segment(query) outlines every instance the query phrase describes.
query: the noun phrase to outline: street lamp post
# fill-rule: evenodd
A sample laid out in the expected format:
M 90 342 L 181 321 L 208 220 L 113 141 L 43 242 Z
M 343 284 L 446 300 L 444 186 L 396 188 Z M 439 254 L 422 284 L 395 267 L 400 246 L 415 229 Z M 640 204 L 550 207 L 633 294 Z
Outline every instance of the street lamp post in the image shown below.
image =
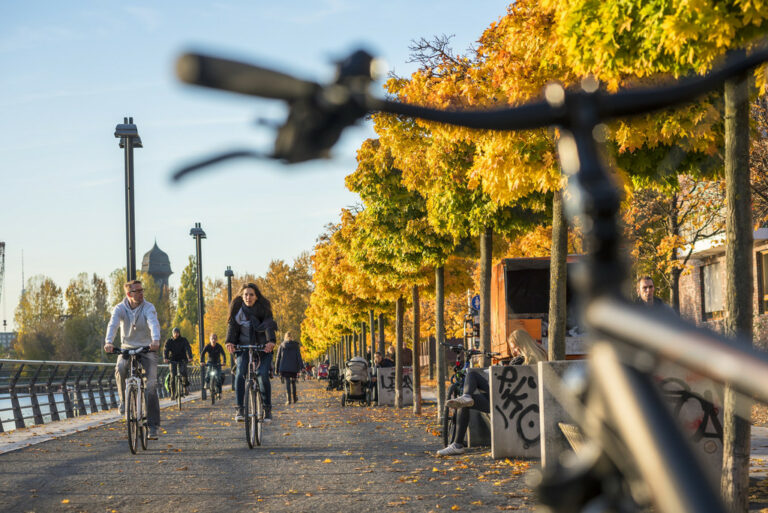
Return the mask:
M 120 139 L 119 147 L 124 149 L 125 181 L 126 235 L 126 247 L 127 261 L 126 270 L 127 281 L 136 279 L 135 234 L 134 189 L 134 169 L 133 148 L 143 148 L 141 139 L 138 133 L 137 127 L 133 122 L 133 118 L 124 118 L 123 123 L 116 126 L 114 136 Z
M 228 295 L 228 305 L 231 305 L 232 301 L 232 279 L 234 274 L 229 265 L 224 274 L 227 279 Z M 232 391 L 236 391 L 235 390 L 236 385 L 235 380 L 236 371 L 235 373 L 235 360 L 234 355 L 230 355 L 230 370 L 232 377 Z
M 202 282 L 201 245 L 201 240 L 207 237 L 199 222 L 190 230 L 190 235 L 196 240 L 196 259 L 197 281 L 198 311 L 198 335 L 199 353 L 201 356 L 204 348 L 204 304 Z M 205 377 L 204 368 L 201 357 L 201 396 L 202 400 L 206 400 Z
M 224 273 L 226 278 L 227 278 L 228 294 L 228 304 L 231 304 L 232 300 L 232 279 L 234 275 L 233 271 L 232 271 L 230 266 L 227 266 L 227 268 Z

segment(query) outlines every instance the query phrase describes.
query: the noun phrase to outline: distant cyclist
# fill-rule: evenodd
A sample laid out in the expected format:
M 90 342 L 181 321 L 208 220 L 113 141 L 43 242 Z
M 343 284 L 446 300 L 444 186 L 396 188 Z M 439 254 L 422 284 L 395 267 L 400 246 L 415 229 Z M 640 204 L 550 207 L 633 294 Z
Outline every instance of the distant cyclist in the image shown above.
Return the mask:
M 124 284 L 126 298 L 114 307 L 105 338 L 105 352 L 110 353 L 113 349 L 113 342 L 119 325 L 121 333 L 121 349 L 134 349 L 148 346 L 150 351 L 158 351 L 160 344 L 161 331 L 155 307 L 143 299 L 143 287 L 141 281 L 133 280 Z M 146 375 L 146 384 L 147 418 L 149 431 L 148 439 L 157 440 L 157 431 L 160 424 L 160 411 L 157 390 L 157 356 L 155 352 L 150 352 L 137 355 Z M 117 361 L 115 375 L 118 386 L 118 393 L 120 400 L 120 412 L 124 414 L 124 396 L 125 380 L 128 373 L 127 360 L 120 355 Z
M 186 338 L 181 336 L 179 327 L 174 327 L 172 331 L 172 337 L 166 341 L 164 349 L 164 360 L 166 363 L 170 362 L 171 378 L 171 383 L 174 383 L 174 379 L 177 373 L 181 373 L 185 390 L 189 385 L 187 366 L 188 362 L 193 358 L 191 346 L 189 342 Z
M 236 345 L 265 345 L 265 350 L 259 353 L 260 365 L 257 371 L 257 379 L 264 403 L 265 411 L 265 420 L 271 420 L 271 384 L 269 378 L 269 374 L 272 361 L 272 352 L 275 346 L 277 324 L 274 322 L 270 301 L 263 296 L 256 285 L 252 283 L 247 283 L 241 287 L 239 295 L 233 299 L 230 305 L 226 341 L 227 351 L 235 354 L 237 359 L 236 392 L 237 410 L 235 418 L 238 422 L 244 420 L 243 411 L 245 388 L 245 378 L 249 360 L 248 351 L 236 351 Z
M 212 333 L 209 338 L 209 344 L 206 344 L 201 355 L 201 364 L 206 365 L 206 357 L 208 357 L 208 362 L 211 366 L 217 372 L 219 385 L 221 388 L 222 382 L 222 366 L 226 364 L 226 354 L 222 346 L 218 342 L 218 334 Z

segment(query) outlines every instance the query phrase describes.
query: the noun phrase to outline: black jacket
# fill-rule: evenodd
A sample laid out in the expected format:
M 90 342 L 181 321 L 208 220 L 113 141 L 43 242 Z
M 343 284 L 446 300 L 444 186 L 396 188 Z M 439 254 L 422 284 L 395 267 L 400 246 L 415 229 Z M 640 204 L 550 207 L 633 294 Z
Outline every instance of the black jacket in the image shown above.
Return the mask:
M 190 344 L 185 337 L 181 336 L 175 339 L 171 338 L 166 341 L 164 348 L 164 359 L 175 362 L 191 360 L 193 356 Z
M 206 344 L 203 351 L 201 355 L 201 363 L 205 363 L 207 354 L 210 362 L 216 365 L 226 365 L 226 354 L 224 350 L 221 345 L 217 343 L 214 347 L 209 344 Z
M 285 341 L 280 345 L 277 356 L 275 367 L 278 373 L 287 372 L 298 373 L 304 366 L 300 351 L 300 344 L 295 341 Z

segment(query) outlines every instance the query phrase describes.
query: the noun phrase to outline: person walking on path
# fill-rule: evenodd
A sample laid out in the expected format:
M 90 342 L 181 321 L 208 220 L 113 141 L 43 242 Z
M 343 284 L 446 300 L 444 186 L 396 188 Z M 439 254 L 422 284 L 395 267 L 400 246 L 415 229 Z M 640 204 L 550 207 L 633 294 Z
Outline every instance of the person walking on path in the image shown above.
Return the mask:
M 148 438 L 156 441 L 158 428 L 160 424 L 160 412 L 157 388 L 157 351 L 160 345 L 161 330 L 155 307 L 143 298 L 143 283 L 137 279 L 124 283 L 125 299 L 114 307 L 107 328 L 104 349 L 109 354 L 113 349 L 113 342 L 119 325 L 121 333 L 121 349 L 136 349 L 148 346 L 151 352 L 137 355 L 146 375 L 146 391 L 147 418 L 149 431 Z M 124 392 L 129 360 L 120 355 L 117 361 L 115 374 L 120 402 L 120 412 L 124 414 Z
M 288 330 L 284 336 L 284 340 L 278 350 L 275 367 L 285 382 L 286 388 L 286 405 L 297 402 L 296 382 L 298 374 L 304 367 L 304 363 L 301 356 L 300 346 L 299 342 L 293 340 L 293 334 Z
M 184 388 L 189 386 L 187 364 L 193 357 L 191 346 L 188 340 L 182 336 L 178 327 L 174 327 L 172 331 L 172 337 L 167 340 L 164 347 L 164 362 L 170 363 L 170 367 L 171 383 L 176 383 L 173 379 L 179 372 L 183 379 Z
M 637 283 L 637 288 L 638 298 L 636 302 L 639 304 L 650 307 L 659 307 L 671 313 L 674 310 L 662 300 L 655 296 L 655 285 L 653 279 L 649 276 L 642 276 Z
M 235 419 L 239 421 L 244 421 L 243 410 L 245 386 L 245 377 L 249 360 L 248 352 L 244 350 L 236 350 L 238 345 L 265 345 L 264 350 L 259 352 L 260 364 L 257 370 L 257 379 L 264 403 L 265 411 L 265 420 L 271 421 L 271 384 L 269 378 L 269 374 L 272 361 L 272 354 L 276 338 L 275 333 L 277 326 L 273 319 L 271 304 L 267 298 L 263 296 L 256 285 L 252 283 L 247 283 L 241 287 L 239 295 L 232 300 L 229 311 L 227 334 L 225 339 L 227 350 L 237 358 L 237 371 L 235 381 L 237 408 Z

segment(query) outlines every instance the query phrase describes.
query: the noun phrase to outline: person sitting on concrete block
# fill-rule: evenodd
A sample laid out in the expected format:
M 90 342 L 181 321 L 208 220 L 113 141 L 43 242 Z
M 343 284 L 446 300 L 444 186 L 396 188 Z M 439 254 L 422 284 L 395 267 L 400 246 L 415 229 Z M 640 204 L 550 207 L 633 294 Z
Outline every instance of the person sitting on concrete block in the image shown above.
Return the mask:
M 523 356 L 525 365 L 534 365 L 541 361 L 545 362 L 548 361 L 548 355 L 544 348 L 540 345 L 523 329 L 517 329 L 510 334 L 507 340 L 508 348 L 512 357 Z
M 446 401 L 446 406 L 457 410 L 456 427 L 453 438 L 447 447 L 436 452 L 440 456 L 447 456 L 464 454 L 465 439 L 470 417 L 470 408 L 486 413 L 490 413 L 490 397 L 489 393 L 488 368 L 483 373 L 477 372 L 468 372 L 464 380 L 463 395 Z

